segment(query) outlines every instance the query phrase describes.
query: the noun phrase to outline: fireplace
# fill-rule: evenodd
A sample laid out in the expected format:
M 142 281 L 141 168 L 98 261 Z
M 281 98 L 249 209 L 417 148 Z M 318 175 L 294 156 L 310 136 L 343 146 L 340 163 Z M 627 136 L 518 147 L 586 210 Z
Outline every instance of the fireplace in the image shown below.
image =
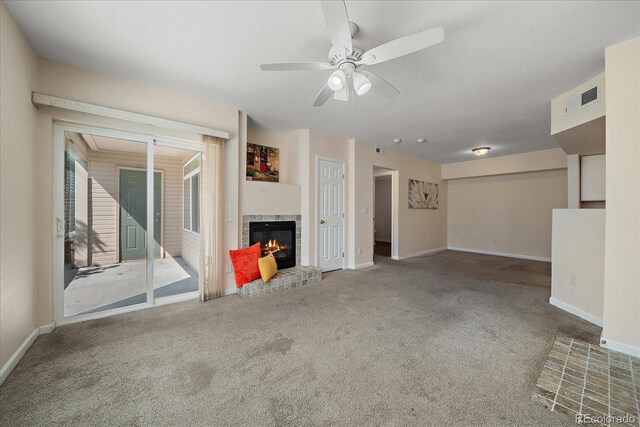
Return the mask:
M 265 221 L 263 222 L 250 222 L 249 227 L 249 244 L 261 243 L 261 256 L 265 256 L 272 253 L 276 260 L 279 269 L 284 269 L 296 266 L 296 221 Z

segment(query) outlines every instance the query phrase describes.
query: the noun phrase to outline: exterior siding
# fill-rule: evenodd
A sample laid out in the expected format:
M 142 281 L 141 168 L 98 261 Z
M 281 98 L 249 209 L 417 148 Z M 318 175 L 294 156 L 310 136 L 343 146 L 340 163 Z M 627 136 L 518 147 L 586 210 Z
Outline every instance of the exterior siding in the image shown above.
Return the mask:
M 182 230 L 182 256 L 185 261 L 197 272 L 199 272 L 199 237 L 200 236 L 185 230 Z
M 118 247 L 118 218 L 119 212 L 118 201 L 119 197 L 118 184 L 118 167 L 124 167 L 146 169 L 146 158 L 144 154 L 103 151 L 95 151 L 88 154 L 90 185 L 90 232 L 91 264 L 96 265 L 110 264 L 119 262 Z M 182 159 L 155 156 L 155 170 L 163 172 L 163 240 L 164 256 L 181 256 L 182 252 L 181 198 L 182 172 Z

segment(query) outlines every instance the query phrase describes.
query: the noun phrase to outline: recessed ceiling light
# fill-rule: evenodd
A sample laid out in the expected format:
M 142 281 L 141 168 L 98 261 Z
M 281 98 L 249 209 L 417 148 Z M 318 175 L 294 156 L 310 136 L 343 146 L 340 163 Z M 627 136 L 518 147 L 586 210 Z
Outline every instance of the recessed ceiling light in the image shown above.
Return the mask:
M 396 138 L 392 140 L 394 141 L 392 142 L 397 143 L 401 143 L 402 140 L 400 138 Z
M 470 150 L 477 156 L 482 156 L 487 154 L 491 148 L 492 147 L 480 147 Z
M 426 141 L 426 139 L 424 138 L 418 138 L 417 141 L 419 143 L 425 143 Z

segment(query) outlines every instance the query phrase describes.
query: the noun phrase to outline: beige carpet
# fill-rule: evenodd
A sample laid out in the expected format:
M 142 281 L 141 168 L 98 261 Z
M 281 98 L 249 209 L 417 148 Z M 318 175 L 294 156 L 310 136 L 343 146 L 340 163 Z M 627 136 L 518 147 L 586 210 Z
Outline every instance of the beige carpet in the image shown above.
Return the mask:
M 558 333 L 590 342 L 596 342 L 600 329 L 548 305 L 550 264 L 456 252 L 444 253 L 401 261 L 376 258 L 377 265 L 369 269 L 325 274 L 322 284 L 246 300 L 232 295 L 209 303 L 189 302 L 63 327 L 37 340 L 0 389 L 0 425 L 372 425 L 573 425 L 567 416 L 547 409 L 531 400 L 536 381 Z

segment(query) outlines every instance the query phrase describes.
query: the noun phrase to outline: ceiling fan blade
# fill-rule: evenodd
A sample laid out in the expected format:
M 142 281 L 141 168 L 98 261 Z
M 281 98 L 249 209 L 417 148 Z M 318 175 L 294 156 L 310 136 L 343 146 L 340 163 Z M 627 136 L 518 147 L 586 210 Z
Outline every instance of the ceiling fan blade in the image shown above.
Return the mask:
M 329 88 L 328 84 L 325 83 L 324 87 L 322 89 L 317 96 L 313 103 L 313 106 L 316 107 L 324 105 L 329 98 L 331 97 L 334 92 Z
M 368 71 L 358 71 L 367 77 L 371 81 L 372 85 L 372 89 L 376 91 L 388 99 L 392 99 L 399 95 L 400 93 L 395 87 L 381 77 L 376 74 L 372 72 L 367 70 Z
M 333 47 L 347 49 L 349 54 L 352 52 L 352 44 L 351 31 L 346 6 L 343 0 L 322 0 L 322 6 L 325 20 L 332 43 Z
M 441 26 L 400 38 L 371 49 L 364 53 L 361 63 L 371 65 L 380 63 L 406 55 L 424 49 L 441 42 L 444 40 L 444 30 Z
M 276 63 L 260 64 L 261 70 L 266 71 L 296 71 L 300 70 L 304 71 L 325 70 L 336 68 L 334 66 L 328 63 L 324 62 L 289 62 L 287 63 Z

